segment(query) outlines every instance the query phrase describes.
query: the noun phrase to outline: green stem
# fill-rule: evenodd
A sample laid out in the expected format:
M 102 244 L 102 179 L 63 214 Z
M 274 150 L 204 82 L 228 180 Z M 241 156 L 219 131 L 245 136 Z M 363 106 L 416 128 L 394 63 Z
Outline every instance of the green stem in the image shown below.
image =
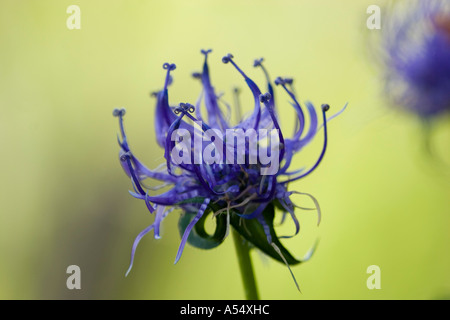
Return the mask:
M 259 300 L 255 278 L 251 259 L 250 254 L 250 248 L 247 243 L 236 230 L 232 228 L 233 237 L 240 268 L 245 294 L 247 300 Z

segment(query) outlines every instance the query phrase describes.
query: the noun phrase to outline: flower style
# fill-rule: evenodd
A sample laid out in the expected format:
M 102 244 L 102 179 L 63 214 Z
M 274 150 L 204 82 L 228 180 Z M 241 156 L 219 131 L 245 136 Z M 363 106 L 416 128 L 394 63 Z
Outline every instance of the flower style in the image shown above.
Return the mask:
M 172 81 L 171 73 L 176 69 L 175 64 L 164 63 L 166 74 L 163 89 L 153 94 L 156 98 L 155 130 L 157 143 L 165 150 L 165 166 L 152 171 L 131 153 L 124 127 L 125 109 L 115 109 L 113 113 L 119 120 L 121 138 L 119 137 L 121 166 L 131 180 L 134 190 L 129 192 L 132 196 L 143 201 L 150 212 L 155 214 L 154 222 L 139 234 L 133 243 L 129 272 L 132 266 L 137 245 L 143 236 L 152 230 L 156 239 L 160 238 L 160 227 L 163 220 L 175 207 L 183 211 L 179 221 L 179 226 L 182 237 L 175 261 L 179 260 L 187 241 L 198 248 L 209 249 L 217 246 L 227 237 L 231 225 L 247 241 L 273 258 L 290 266 L 309 259 L 313 250 L 302 260 L 296 259 L 284 248 L 274 230 L 274 207 L 279 208 L 283 213 L 283 219 L 289 214 L 295 226 L 295 236 L 299 233 L 300 225 L 293 208 L 298 207 L 290 200 L 293 194 L 308 195 L 315 203 L 320 223 L 320 208 L 315 198 L 307 193 L 288 191 L 288 184 L 310 175 L 319 165 L 324 157 L 327 145 L 327 121 L 341 113 L 346 107 L 328 119 L 325 114 L 329 107 L 326 103 L 321 107 L 322 125 L 312 103 L 306 102 L 306 108 L 301 105 L 294 93 L 291 79 L 278 77 L 273 83 L 287 92 L 296 113 L 297 126 L 292 138 L 285 137 L 277 119 L 273 85 L 260 58 L 253 65 L 262 69 L 267 81 L 267 93 L 262 93 L 257 85 L 238 66 L 229 53 L 221 61 L 231 64 L 242 76 L 253 96 L 254 104 L 253 112 L 232 127 L 229 114 L 230 107 L 212 87 L 207 59 L 212 50 L 201 50 L 204 57 L 202 73 L 194 73 L 193 77 L 201 80 L 202 88 L 197 104 L 181 103 L 175 107 L 169 105 L 168 88 Z M 278 155 L 277 161 L 281 166 L 274 174 L 263 175 L 260 171 L 267 165 L 259 161 L 250 161 L 253 151 L 244 139 L 232 148 L 231 154 L 241 151 L 245 156 L 244 163 L 232 163 L 225 161 L 225 154 L 216 153 L 215 159 L 224 161 L 194 163 L 191 159 L 195 157 L 197 152 L 204 154 L 212 144 L 212 139 L 206 142 L 204 136 L 200 145 L 189 151 L 185 162 L 174 161 L 174 156 L 178 156 L 177 139 L 173 139 L 175 131 L 181 130 L 193 137 L 211 130 L 220 133 L 230 130 L 234 131 L 254 129 L 254 133 L 263 128 L 276 130 L 276 142 L 266 147 Z M 311 142 L 323 127 L 323 148 L 317 160 L 309 169 L 289 170 L 294 155 Z M 211 213 L 215 216 L 216 228 L 214 234 L 208 234 L 205 230 L 205 217 Z M 259 147 L 268 136 L 257 133 L 255 137 Z M 216 147 L 228 142 L 217 134 L 214 141 Z M 162 184 L 155 186 L 147 186 L 145 179 L 160 180 Z M 148 193 L 161 188 L 171 188 L 158 196 Z M 200 107 L 202 100 L 206 109 L 207 119 L 203 118 Z M 309 117 L 309 124 L 306 131 L 307 113 Z M 192 144 L 187 140 L 187 148 Z
M 386 90 L 396 104 L 426 120 L 450 111 L 450 3 L 446 0 L 428 0 L 426 1 L 408 1 L 397 3 L 387 11 L 382 27 L 381 47 L 384 51 L 384 56 L 386 79 Z

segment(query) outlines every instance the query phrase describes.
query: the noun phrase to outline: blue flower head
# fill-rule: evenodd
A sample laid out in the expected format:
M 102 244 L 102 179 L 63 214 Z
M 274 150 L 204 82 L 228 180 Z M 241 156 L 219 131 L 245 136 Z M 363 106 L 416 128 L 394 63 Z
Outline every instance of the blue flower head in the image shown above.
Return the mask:
M 387 11 L 382 27 L 382 40 L 381 47 L 385 50 L 384 55 L 386 78 L 386 87 L 387 91 L 395 103 L 427 120 L 450 111 L 450 2 L 446 0 L 427 0 L 425 1 L 406 1 L 397 3 Z
M 150 212 L 154 214 L 154 222 L 139 234 L 133 244 L 129 271 L 132 266 L 137 245 L 143 236 L 152 230 L 155 238 L 160 238 L 160 227 L 163 220 L 175 207 L 182 210 L 179 222 L 181 241 L 174 263 L 179 260 L 187 242 L 199 248 L 208 249 L 218 246 L 228 235 L 230 228 L 234 228 L 247 241 L 273 258 L 288 265 L 294 265 L 308 259 L 310 254 L 303 260 L 298 260 L 285 249 L 274 229 L 275 206 L 283 213 L 283 219 L 289 215 L 295 226 L 295 236 L 301 228 L 294 210 L 297 206 L 291 200 L 293 194 L 308 195 L 315 203 L 320 223 L 320 208 L 315 198 L 306 193 L 288 190 L 288 185 L 311 174 L 321 163 L 327 147 L 327 122 L 342 111 L 327 119 L 326 113 L 330 107 L 326 104 L 322 105 L 319 116 L 312 103 L 307 102 L 302 106 L 294 93 L 292 79 L 279 77 L 272 83 L 261 59 L 256 60 L 254 65 L 263 71 L 267 80 L 266 91 L 262 92 L 256 84 L 236 63 L 231 54 L 226 55 L 221 61 L 232 66 L 241 76 L 253 95 L 254 110 L 235 125 L 231 124 L 231 108 L 216 91 L 211 82 L 208 61 L 211 50 L 201 50 L 204 58 L 202 71 L 192 75 L 201 82 L 202 88 L 199 98 L 195 104 L 183 103 L 174 106 L 169 103 L 168 88 L 172 81 L 171 75 L 176 68 L 175 64 L 164 63 L 163 67 L 166 71 L 163 89 L 152 94 L 156 97 L 155 119 L 156 141 L 164 150 L 165 163 L 160 168 L 152 170 L 147 167 L 132 153 L 124 127 L 125 109 L 115 109 L 113 115 L 119 118 L 120 132 L 120 162 L 133 187 L 132 196 L 144 202 Z M 292 137 L 286 137 L 280 126 L 277 115 L 280 111 L 275 104 L 274 84 L 279 86 L 288 96 L 295 111 L 297 125 Z M 321 130 L 323 138 L 323 148 L 315 163 L 308 169 L 291 169 L 292 157 L 311 142 Z M 213 234 L 205 232 L 205 219 L 210 213 L 215 218 L 216 228 Z M 273 163 L 279 164 L 274 170 L 269 170 L 268 155 Z M 154 191 L 165 187 L 165 192 L 154 196 Z M 148 179 L 162 182 L 157 185 L 149 185 Z M 201 104 L 207 112 L 201 112 Z M 236 113 L 241 114 L 236 105 Z M 239 134 L 244 135 L 240 141 Z

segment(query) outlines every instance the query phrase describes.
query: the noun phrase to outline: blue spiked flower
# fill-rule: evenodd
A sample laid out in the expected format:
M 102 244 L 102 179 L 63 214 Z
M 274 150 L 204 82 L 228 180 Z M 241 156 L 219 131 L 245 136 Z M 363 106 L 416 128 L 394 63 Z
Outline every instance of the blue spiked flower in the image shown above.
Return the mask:
M 113 113 L 119 119 L 120 131 L 120 161 L 133 186 L 132 196 L 144 202 L 150 212 L 155 215 L 154 222 L 140 233 L 133 244 L 129 272 L 132 266 L 137 245 L 143 236 L 153 230 L 155 238 L 160 238 L 160 226 L 164 218 L 176 207 L 183 212 L 179 221 L 179 227 L 182 238 L 174 263 L 179 260 L 187 242 L 199 248 L 209 249 L 218 246 L 228 235 L 230 228 L 234 228 L 250 243 L 275 259 L 288 265 L 295 265 L 310 258 L 311 252 L 302 260 L 298 260 L 285 249 L 274 229 L 275 206 L 283 213 L 283 218 L 289 214 L 295 226 L 295 235 L 299 234 L 300 226 L 294 210 L 296 206 L 291 199 L 294 194 L 306 195 L 312 199 L 317 209 L 320 223 L 320 208 L 315 198 L 307 193 L 287 190 L 289 183 L 306 177 L 316 169 L 323 159 L 327 145 L 327 121 L 342 112 L 345 108 L 327 120 L 326 113 L 330 107 L 326 104 L 322 105 L 320 114 L 322 121 L 321 126 L 313 103 L 306 102 L 305 107 L 300 104 L 292 87 L 292 79 L 278 77 L 272 84 L 262 59 L 255 60 L 254 66 L 262 68 L 267 80 L 267 92 L 263 93 L 253 80 L 236 64 L 231 54 L 226 55 L 221 61 L 231 64 L 242 76 L 253 96 L 254 111 L 235 125 L 231 124 L 230 115 L 223 109 L 231 110 L 228 104 L 224 102 L 211 83 L 208 61 L 211 50 L 201 50 L 204 57 L 202 73 L 194 73 L 193 77 L 201 81 L 202 87 L 200 97 L 195 104 L 181 103 L 173 107 L 169 103 L 168 88 L 172 81 L 171 73 L 176 69 L 175 64 L 164 63 L 163 67 L 166 71 L 165 81 L 162 89 L 153 94 L 156 98 L 155 121 L 156 141 L 165 151 L 165 165 L 157 170 L 150 170 L 131 152 L 124 128 L 125 109 L 115 109 Z M 296 113 L 296 131 L 292 137 L 286 137 L 279 124 L 273 84 L 281 87 L 287 94 Z M 293 156 L 311 142 L 323 128 L 323 148 L 316 162 L 307 170 L 300 169 L 289 171 Z M 203 136 L 209 132 L 215 132 L 214 146 L 218 149 L 211 153 L 216 162 L 195 161 L 199 154 L 206 154 L 214 141 Z M 261 174 L 268 164 L 260 159 L 264 152 L 280 165 L 275 172 Z M 210 213 L 215 217 L 216 229 L 213 234 L 207 234 L 204 226 L 206 217 Z M 234 133 L 247 131 L 251 133 L 239 144 L 225 135 L 230 131 Z M 178 138 L 173 139 L 175 132 L 184 132 L 188 138 L 180 151 Z M 147 179 L 161 181 L 159 185 L 149 187 Z M 157 195 L 150 195 L 161 187 L 169 190 Z M 253 136 L 258 149 L 255 154 L 250 142 Z M 275 135 L 264 134 L 263 129 L 275 130 Z M 203 102 L 207 119 L 203 118 L 200 109 Z M 275 142 L 263 144 L 270 136 Z M 236 162 L 240 151 L 243 162 Z M 223 145 L 225 152 L 217 152 Z M 176 161 L 181 156 L 185 161 Z M 198 145 L 198 135 L 202 136 Z M 240 114 L 239 105 L 236 112 Z
M 385 50 L 384 55 L 387 91 L 395 103 L 426 120 L 450 112 L 450 4 L 448 0 L 428 0 L 426 1 L 406 1 L 397 3 L 387 10 L 382 27 L 382 40 L 381 47 Z

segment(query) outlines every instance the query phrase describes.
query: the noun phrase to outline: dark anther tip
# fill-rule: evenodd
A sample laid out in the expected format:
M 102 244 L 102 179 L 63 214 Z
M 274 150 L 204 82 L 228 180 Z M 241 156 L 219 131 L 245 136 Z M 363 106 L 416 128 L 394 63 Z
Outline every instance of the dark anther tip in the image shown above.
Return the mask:
M 163 69 L 168 70 L 174 70 L 176 69 L 176 65 L 174 64 L 164 63 L 163 65 Z
M 195 107 L 192 105 L 188 103 L 180 103 L 178 107 L 176 107 L 173 109 L 174 113 L 178 115 L 178 114 L 182 112 L 185 114 L 188 112 L 192 113 L 195 111 Z
M 327 104 L 322 104 L 322 106 L 321 106 L 323 111 L 325 112 L 329 110 L 330 108 L 331 107 Z
M 184 112 L 188 112 L 193 113 L 195 111 L 195 107 L 192 105 L 188 103 L 183 103 L 185 104 L 180 103 L 180 107 Z
M 125 160 L 131 159 L 131 153 L 129 152 L 127 152 L 125 153 L 120 156 L 120 160 L 123 161 L 127 161 Z
M 116 117 L 121 117 L 125 115 L 126 111 L 124 108 L 119 108 L 121 109 L 115 108 L 113 111 L 113 116 Z
M 241 90 L 239 89 L 241 88 L 235 87 L 233 89 L 234 93 L 240 93 Z
M 285 80 L 283 78 L 279 77 L 277 77 L 274 82 L 276 85 L 280 85 L 281 83 L 281 85 L 285 84 Z
M 157 91 L 152 91 L 154 92 L 150 92 L 150 96 L 153 97 L 157 97 L 157 96 L 159 92 Z
M 201 53 L 205 55 L 206 55 L 212 52 L 212 49 L 204 50 L 202 48 Z
M 260 66 L 264 60 L 264 58 L 258 58 L 260 59 L 255 59 L 254 62 L 254 67 Z
M 229 53 L 230 54 L 228 54 L 222 58 L 222 62 L 226 64 L 226 63 L 230 62 L 233 57 L 233 55 Z
M 200 79 L 202 77 L 202 73 L 198 72 L 194 72 L 193 74 L 192 72 L 192 77 L 196 79 Z
M 261 94 L 259 98 L 260 98 L 260 102 L 262 103 L 267 102 L 271 99 L 271 97 L 270 93 L 264 93 L 266 94 Z
M 285 78 L 284 81 L 285 83 L 291 85 L 293 82 L 293 78 Z

